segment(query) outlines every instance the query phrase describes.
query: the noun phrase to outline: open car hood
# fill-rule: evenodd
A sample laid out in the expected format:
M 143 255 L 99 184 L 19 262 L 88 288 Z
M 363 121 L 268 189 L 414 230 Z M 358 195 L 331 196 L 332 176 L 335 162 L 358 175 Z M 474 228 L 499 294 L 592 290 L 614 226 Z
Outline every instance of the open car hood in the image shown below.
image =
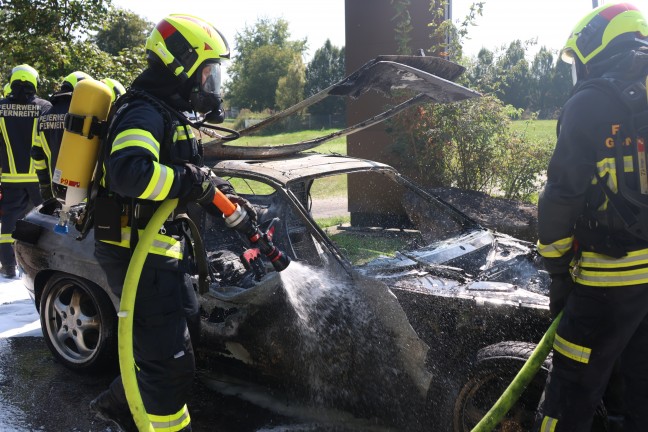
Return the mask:
M 331 134 L 297 143 L 275 146 L 251 147 L 247 146 L 225 145 L 223 137 L 218 136 L 213 140 L 205 143 L 204 155 L 207 160 L 222 159 L 262 159 L 289 155 L 316 147 L 327 141 L 354 133 L 379 123 L 410 107 L 429 102 L 444 103 L 454 102 L 481 96 L 476 92 L 453 82 L 464 70 L 463 66 L 437 57 L 395 56 L 380 56 L 368 62 L 359 69 L 339 82 L 300 102 L 256 124 L 237 132 L 242 136 L 246 136 L 296 113 L 330 96 L 347 96 L 354 99 L 371 90 L 375 91 L 390 98 L 395 91 L 407 90 L 413 96 L 393 107 L 362 122 Z

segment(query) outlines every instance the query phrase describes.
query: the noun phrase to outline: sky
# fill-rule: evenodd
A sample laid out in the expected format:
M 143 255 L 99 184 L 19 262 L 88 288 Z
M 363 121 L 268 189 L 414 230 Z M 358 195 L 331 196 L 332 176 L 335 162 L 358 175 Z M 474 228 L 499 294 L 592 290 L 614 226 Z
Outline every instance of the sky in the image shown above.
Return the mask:
M 112 0 L 115 5 L 132 11 L 156 23 L 169 13 L 189 13 L 206 19 L 218 28 L 233 48 L 235 34 L 243 30 L 246 26 L 251 27 L 261 18 L 277 19 L 282 18 L 289 22 L 289 30 L 293 39 L 308 38 L 309 46 L 305 61 L 309 61 L 315 50 L 323 46 L 326 39 L 330 39 L 333 45 L 340 47 L 345 45 L 344 0 L 238 0 L 230 2 L 195 0 L 137 0 Z M 464 53 L 474 57 L 483 46 L 493 51 L 515 39 L 526 40 L 538 38 L 537 50 L 541 45 L 557 51 L 562 47 L 574 25 L 592 8 L 592 0 L 480 0 L 485 2 L 483 16 L 477 18 L 477 26 L 470 28 L 468 38 L 464 44 Z M 453 21 L 457 22 L 467 15 L 473 0 L 453 0 Z M 633 0 L 648 16 L 648 0 Z

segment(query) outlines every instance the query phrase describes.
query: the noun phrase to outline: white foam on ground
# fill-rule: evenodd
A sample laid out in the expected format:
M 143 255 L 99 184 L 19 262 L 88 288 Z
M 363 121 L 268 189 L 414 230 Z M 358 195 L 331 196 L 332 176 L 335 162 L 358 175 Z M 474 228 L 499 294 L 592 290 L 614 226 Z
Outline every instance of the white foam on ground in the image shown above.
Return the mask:
M 6 279 L 0 277 L 0 339 L 3 338 L 27 336 L 42 336 L 38 311 L 29 295 L 27 290 L 20 279 Z

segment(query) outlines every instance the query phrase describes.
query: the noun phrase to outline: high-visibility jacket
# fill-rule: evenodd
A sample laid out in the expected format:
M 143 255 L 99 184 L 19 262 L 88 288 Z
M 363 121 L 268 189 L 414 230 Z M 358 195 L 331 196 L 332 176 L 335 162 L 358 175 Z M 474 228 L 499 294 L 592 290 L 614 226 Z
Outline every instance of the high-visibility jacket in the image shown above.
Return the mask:
M 41 113 L 51 107 L 51 103 L 35 96 L 24 103 L 19 103 L 11 96 L 0 100 L 0 156 L 2 160 L 2 173 L 0 177 L 0 182 L 6 187 L 12 184 L 29 183 L 34 183 L 38 181 L 31 155 L 32 142 L 38 125 L 38 119 Z
M 39 117 L 38 126 L 33 138 L 33 145 L 31 154 L 39 183 L 44 184 L 50 184 L 51 180 L 61 145 L 64 129 L 64 125 L 65 115 L 68 113 L 72 95 L 72 92 L 61 92 L 52 96 L 51 100 L 52 106 L 48 109 L 44 110 Z
M 547 181 L 538 203 L 539 252 L 544 258 L 545 265 L 550 273 L 564 273 L 571 269 L 575 282 L 585 285 L 606 287 L 634 285 L 648 282 L 648 242 L 632 235 L 624 229 L 624 224 L 598 182 L 603 180 L 611 192 L 620 198 L 617 182 L 617 173 L 621 174 L 624 182 L 634 190 L 639 190 L 639 157 L 636 144 L 647 140 L 648 136 L 630 137 L 630 112 L 621 99 L 597 87 L 584 85 L 582 90 L 575 92 L 565 105 L 560 117 L 557 144 L 548 168 Z M 618 166 L 616 147 L 623 145 L 623 166 Z
M 121 211 L 121 238 L 114 241 L 102 240 L 95 245 L 96 254 L 105 257 L 112 255 L 124 257 L 112 276 L 118 279 L 111 288 L 121 290 L 125 265 L 131 256 L 126 251 L 134 246 L 130 243 L 136 238 L 134 228 L 140 229 L 145 222 L 136 215 L 137 206 L 148 209 L 148 215 L 162 200 L 186 197 L 193 187 L 193 180 L 183 163 L 200 163 L 199 145 L 187 124 L 152 100 L 130 91 L 118 99 L 119 106 L 111 121 L 105 145 L 103 187 L 99 191 L 101 198 L 120 205 L 108 207 Z M 138 380 L 149 419 L 155 431 L 178 432 L 188 427 L 192 421 L 185 400 L 190 390 L 194 369 L 194 358 L 187 330 L 184 292 L 193 291 L 184 266 L 189 260 L 185 250 L 188 246 L 182 229 L 178 230 L 178 221 L 166 222 L 156 234 L 140 277 L 133 330 L 134 354 L 140 370 Z M 116 391 L 117 385 L 111 385 L 111 391 Z M 95 212 L 100 211 L 98 203 Z
M 130 203 L 150 208 L 156 208 L 161 201 L 173 198 L 181 198 L 187 195 L 192 187 L 192 179 L 185 168 L 184 163 L 200 164 L 201 160 L 200 144 L 196 139 L 189 125 L 176 116 L 164 116 L 159 107 L 144 99 L 130 99 L 126 96 L 123 100 L 128 101 L 118 109 L 110 126 L 102 186 L 110 194 L 114 194 L 121 204 Z M 183 239 L 158 233 L 150 253 L 173 259 L 183 259 L 181 240 Z M 132 234 L 130 226 L 123 225 L 121 241 L 107 241 L 107 243 L 130 249 Z M 124 220 L 130 215 L 123 214 Z

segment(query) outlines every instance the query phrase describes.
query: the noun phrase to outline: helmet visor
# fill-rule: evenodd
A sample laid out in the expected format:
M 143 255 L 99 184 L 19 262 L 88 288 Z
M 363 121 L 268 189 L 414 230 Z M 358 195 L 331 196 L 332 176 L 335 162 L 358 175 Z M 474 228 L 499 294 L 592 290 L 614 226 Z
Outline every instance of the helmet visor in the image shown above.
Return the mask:
M 202 68 L 201 77 L 200 87 L 203 92 L 218 95 L 220 96 L 221 88 L 221 67 L 220 63 L 208 63 Z

